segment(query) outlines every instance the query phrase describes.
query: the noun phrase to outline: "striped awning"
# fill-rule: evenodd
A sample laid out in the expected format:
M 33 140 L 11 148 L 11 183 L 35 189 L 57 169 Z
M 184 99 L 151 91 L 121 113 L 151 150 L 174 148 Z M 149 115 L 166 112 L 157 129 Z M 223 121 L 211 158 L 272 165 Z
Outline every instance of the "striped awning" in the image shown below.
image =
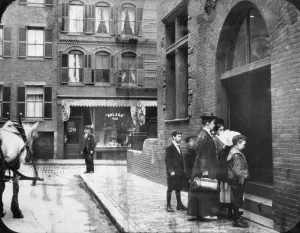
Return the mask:
M 66 100 L 62 100 L 62 117 L 63 121 L 67 121 L 69 119 L 70 115 L 70 107 L 122 107 L 133 107 L 137 108 L 152 107 L 157 107 L 157 101 L 155 100 L 135 100 L 115 99 L 109 99 L 111 100 L 103 99 L 64 99 Z

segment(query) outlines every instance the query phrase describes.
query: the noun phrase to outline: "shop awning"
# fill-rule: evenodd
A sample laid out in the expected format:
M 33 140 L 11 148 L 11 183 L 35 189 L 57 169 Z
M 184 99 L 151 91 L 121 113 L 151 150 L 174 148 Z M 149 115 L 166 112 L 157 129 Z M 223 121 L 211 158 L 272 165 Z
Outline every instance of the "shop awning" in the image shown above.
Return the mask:
M 155 100 L 133 100 L 115 99 L 111 100 L 103 99 L 64 99 L 66 100 L 62 100 L 62 117 L 63 121 L 67 121 L 69 119 L 70 115 L 70 107 L 123 107 L 130 107 L 132 112 L 133 111 L 137 109 L 143 109 L 144 114 L 145 112 L 145 107 L 157 107 L 157 101 Z

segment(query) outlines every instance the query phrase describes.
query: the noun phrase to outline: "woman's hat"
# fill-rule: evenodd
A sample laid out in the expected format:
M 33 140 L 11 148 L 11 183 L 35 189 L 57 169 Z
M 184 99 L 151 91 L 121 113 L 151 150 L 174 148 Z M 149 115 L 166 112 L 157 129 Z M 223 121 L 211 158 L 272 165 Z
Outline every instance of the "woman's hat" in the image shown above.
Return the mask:
M 212 114 L 214 113 L 204 112 L 205 113 L 201 116 L 199 117 L 202 118 L 203 120 L 210 119 L 217 119 L 217 117 Z

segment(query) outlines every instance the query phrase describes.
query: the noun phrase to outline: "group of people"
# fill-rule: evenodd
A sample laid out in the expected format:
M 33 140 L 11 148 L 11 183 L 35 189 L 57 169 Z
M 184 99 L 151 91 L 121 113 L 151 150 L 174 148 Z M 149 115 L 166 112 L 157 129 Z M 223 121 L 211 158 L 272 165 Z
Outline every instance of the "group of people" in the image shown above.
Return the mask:
M 167 194 L 167 206 L 166 210 L 169 212 L 175 212 L 171 205 L 171 197 L 172 191 L 175 191 L 177 202 L 177 210 L 182 210 L 187 211 L 187 215 L 191 216 L 190 221 L 216 220 L 221 214 L 226 207 L 228 210 L 228 218 L 232 218 L 234 227 L 241 227 L 245 228 L 250 225 L 241 217 L 243 213 L 238 210 L 243 205 L 243 197 L 245 184 L 245 180 L 249 178 L 248 166 L 246 158 L 242 151 L 245 147 L 246 143 L 246 137 L 237 132 L 225 130 L 225 125 L 223 120 L 209 113 L 205 113 L 202 117 L 202 129 L 198 136 L 190 136 L 186 138 L 187 153 L 183 156 L 180 146 L 183 134 L 179 131 L 172 131 L 172 143 L 166 149 L 166 156 L 165 160 L 166 164 L 167 180 L 168 185 Z M 194 191 L 191 187 L 196 178 L 207 178 L 213 180 L 218 180 L 218 191 Z M 182 204 L 180 192 L 182 189 L 186 179 L 189 186 L 188 203 L 187 207 Z

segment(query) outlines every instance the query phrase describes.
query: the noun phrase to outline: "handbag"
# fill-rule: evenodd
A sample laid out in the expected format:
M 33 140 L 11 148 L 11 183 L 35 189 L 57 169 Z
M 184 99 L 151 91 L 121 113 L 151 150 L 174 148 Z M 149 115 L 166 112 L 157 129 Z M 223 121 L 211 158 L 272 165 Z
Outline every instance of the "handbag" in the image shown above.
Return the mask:
M 218 182 L 216 179 L 212 179 L 208 176 L 204 177 L 203 175 L 201 178 L 195 177 L 192 183 L 191 184 L 191 188 L 190 186 L 191 191 L 196 192 L 216 192 L 219 190 L 218 186 Z

